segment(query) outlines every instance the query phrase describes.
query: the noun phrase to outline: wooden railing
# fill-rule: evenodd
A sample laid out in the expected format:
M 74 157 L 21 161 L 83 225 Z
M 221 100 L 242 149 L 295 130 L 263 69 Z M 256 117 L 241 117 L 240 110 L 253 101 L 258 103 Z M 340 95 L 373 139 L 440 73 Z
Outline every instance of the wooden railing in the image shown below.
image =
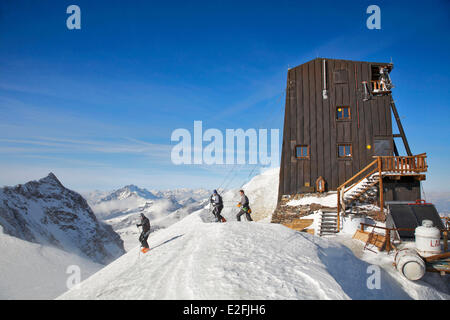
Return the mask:
M 337 188 L 337 231 L 341 230 L 340 229 L 340 216 L 341 208 L 343 207 L 345 212 L 345 208 L 344 197 L 346 192 L 347 192 L 358 184 L 363 180 L 369 177 L 378 171 L 379 173 L 380 159 L 376 159 L 370 163 L 356 174 L 352 177 L 346 181 Z
M 373 91 L 381 91 L 382 89 L 381 82 L 378 80 L 371 80 L 372 90 Z
M 382 179 L 383 175 L 396 174 L 403 175 L 414 174 L 418 174 L 426 172 L 428 167 L 426 159 L 427 157 L 425 153 L 413 156 L 374 156 L 375 160 L 374 160 L 352 177 L 346 181 L 337 188 L 337 229 L 340 230 L 340 213 L 343 209 L 345 213 L 345 204 L 344 197 L 346 193 L 364 180 L 376 173 L 378 173 L 379 193 L 380 198 L 379 203 L 381 212 L 384 210 L 383 180 Z
M 426 153 L 414 156 L 407 156 L 401 157 L 397 156 L 391 157 L 393 156 L 381 156 L 381 164 L 383 172 L 404 174 L 411 173 L 421 173 L 426 172 L 428 168 L 426 158 L 427 158 Z

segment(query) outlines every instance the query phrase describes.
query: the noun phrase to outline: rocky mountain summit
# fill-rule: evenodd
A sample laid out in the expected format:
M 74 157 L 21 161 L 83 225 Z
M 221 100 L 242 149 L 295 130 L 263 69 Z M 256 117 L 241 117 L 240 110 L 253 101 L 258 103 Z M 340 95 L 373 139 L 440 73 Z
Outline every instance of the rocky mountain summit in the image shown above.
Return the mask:
M 123 242 L 109 225 L 99 222 L 85 199 L 79 194 L 64 187 L 54 174 L 50 173 L 49 175 L 37 181 L 32 181 L 12 187 L 5 187 L 0 189 L 0 224 L 3 228 L 4 233 L 24 240 L 45 245 L 51 245 L 72 253 L 83 255 L 98 263 L 107 264 L 124 253 Z

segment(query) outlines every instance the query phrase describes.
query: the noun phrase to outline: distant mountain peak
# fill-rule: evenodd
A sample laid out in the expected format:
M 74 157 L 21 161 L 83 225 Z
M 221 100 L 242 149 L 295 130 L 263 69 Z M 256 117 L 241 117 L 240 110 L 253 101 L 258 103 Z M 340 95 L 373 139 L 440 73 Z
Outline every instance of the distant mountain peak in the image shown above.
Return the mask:
M 125 199 L 132 197 L 137 197 L 142 198 L 146 200 L 149 200 L 158 199 L 159 197 L 151 192 L 144 188 L 141 188 L 133 184 L 131 184 L 123 187 L 114 191 L 105 197 L 99 200 L 100 201 L 122 200 Z
M 39 179 L 39 181 L 37 182 L 44 183 L 51 183 L 55 184 L 55 183 L 60 186 L 63 187 L 62 183 L 59 180 L 54 173 L 50 172 L 46 177 Z
M 128 184 L 130 185 L 127 185 L 122 188 L 126 189 L 125 188 L 127 189 L 134 190 L 140 190 L 142 189 L 137 186 L 133 184 Z

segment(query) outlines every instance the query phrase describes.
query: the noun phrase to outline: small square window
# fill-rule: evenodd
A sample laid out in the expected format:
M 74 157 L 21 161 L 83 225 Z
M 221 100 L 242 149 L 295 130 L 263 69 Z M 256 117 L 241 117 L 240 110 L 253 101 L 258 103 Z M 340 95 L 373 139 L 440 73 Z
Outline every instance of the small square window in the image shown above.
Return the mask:
M 337 120 L 350 120 L 351 118 L 351 116 L 350 107 L 346 106 L 338 106 L 336 110 Z
M 339 144 L 338 147 L 338 157 L 341 158 L 347 158 L 352 157 L 352 148 L 351 144 Z
M 307 145 L 297 145 L 295 149 L 295 154 L 296 158 L 301 159 L 305 159 L 309 158 L 309 146 Z

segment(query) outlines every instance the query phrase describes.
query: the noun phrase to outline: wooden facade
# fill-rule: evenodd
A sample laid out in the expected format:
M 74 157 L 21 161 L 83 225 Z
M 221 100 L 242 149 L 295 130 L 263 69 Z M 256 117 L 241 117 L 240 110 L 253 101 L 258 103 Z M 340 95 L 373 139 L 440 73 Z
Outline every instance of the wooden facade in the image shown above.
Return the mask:
M 381 66 L 388 66 L 390 71 L 394 67 L 388 63 L 379 63 L 318 58 L 288 70 L 287 81 L 283 140 L 280 175 L 279 196 L 310 192 L 314 192 L 318 177 L 325 178 L 327 190 L 334 190 L 373 160 L 373 156 L 377 155 L 392 156 L 396 150 L 392 128 L 391 105 L 391 96 L 390 91 L 381 95 L 375 95 L 369 100 L 364 99 L 364 80 L 371 86 L 372 73 Z M 326 81 L 327 98 L 323 98 L 324 80 Z M 339 145 L 342 151 L 347 157 L 339 157 Z M 296 150 L 301 150 L 302 156 L 297 156 Z M 417 182 L 413 191 L 417 193 Z M 308 152 L 307 157 L 302 153 Z

